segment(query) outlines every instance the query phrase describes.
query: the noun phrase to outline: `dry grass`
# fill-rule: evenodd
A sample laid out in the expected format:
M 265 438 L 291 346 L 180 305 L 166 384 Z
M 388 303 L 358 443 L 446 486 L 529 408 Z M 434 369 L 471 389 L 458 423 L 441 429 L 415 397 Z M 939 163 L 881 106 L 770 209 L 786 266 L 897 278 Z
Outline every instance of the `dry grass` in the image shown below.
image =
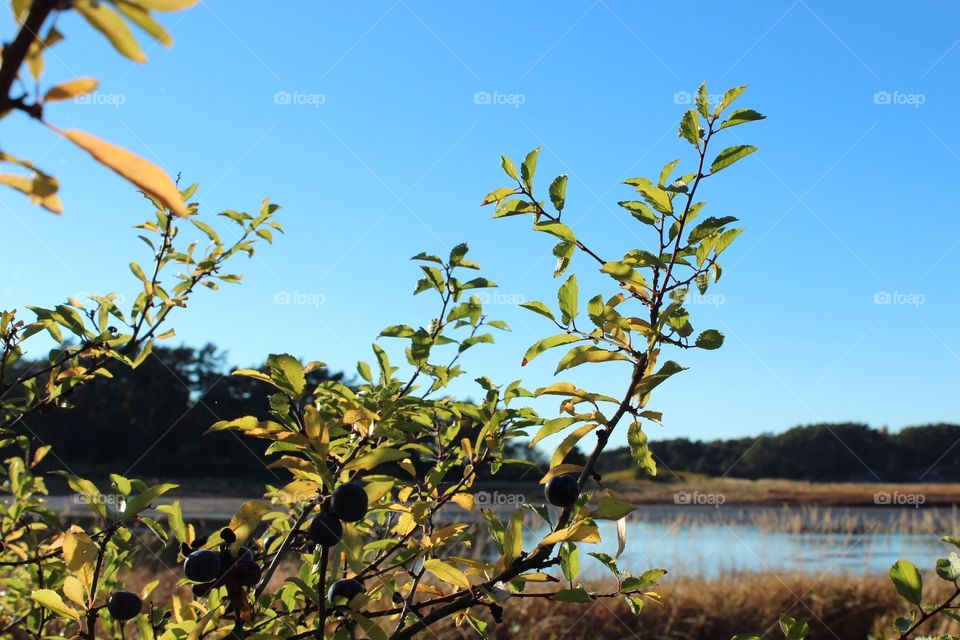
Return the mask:
M 539 598 L 515 599 L 506 603 L 503 623 L 494 625 L 485 611 L 473 611 L 490 622 L 490 638 L 497 640 L 726 640 L 739 633 L 758 633 L 769 639 L 782 638 L 776 625 L 779 614 L 784 613 L 809 620 L 811 629 L 808 640 L 894 640 L 897 636 L 891 631 L 895 616 L 904 613 L 903 603 L 886 576 L 818 576 L 806 574 L 775 575 L 767 574 L 735 574 L 719 580 L 665 577 L 658 588 L 664 599 L 660 604 L 650 601 L 638 616 L 633 615 L 624 603 L 616 600 L 598 600 L 591 604 L 558 603 Z M 125 577 L 126 588 L 137 589 L 149 580 L 160 579 L 160 584 L 152 597 L 162 603 L 176 590 L 177 572 L 162 569 L 158 573 L 142 571 Z M 451 624 L 432 628 L 433 633 L 423 635 L 434 640 L 476 639 L 476 634 L 466 626 L 457 628 Z M 932 575 L 925 576 L 927 600 L 932 601 L 948 592 L 947 585 Z M 926 633 L 959 633 L 960 624 L 940 621 L 921 630 Z M 610 585 L 592 585 L 597 591 L 609 591 Z M 189 598 L 188 591 L 181 588 L 181 596 Z
M 749 574 L 728 577 L 720 581 L 693 579 L 664 580 L 661 586 L 663 604 L 648 603 L 639 616 L 633 616 L 623 602 L 598 601 L 590 605 L 556 603 L 539 599 L 527 599 L 508 602 L 503 623 L 490 626 L 491 638 L 502 640 L 726 640 L 739 633 L 762 633 L 765 638 L 783 638 L 775 624 L 783 612 L 810 620 L 809 640 L 886 640 L 897 637 L 890 630 L 902 603 L 887 577 L 826 577 L 819 580 L 814 576 L 800 574 L 781 577 Z M 438 640 L 471 638 L 471 630 L 450 627 L 436 630 Z M 936 626 L 932 624 L 924 632 L 958 632 L 957 624 Z M 934 577 L 930 587 L 932 593 L 947 592 Z

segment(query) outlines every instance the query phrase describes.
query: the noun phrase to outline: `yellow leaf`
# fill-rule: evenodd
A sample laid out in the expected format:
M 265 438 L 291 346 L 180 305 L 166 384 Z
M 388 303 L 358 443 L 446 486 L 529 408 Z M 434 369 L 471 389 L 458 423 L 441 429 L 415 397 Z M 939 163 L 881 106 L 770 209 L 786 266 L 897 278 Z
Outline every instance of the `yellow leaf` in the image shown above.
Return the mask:
M 167 31 L 142 8 L 129 3 L 124 2 L 116 5 L 117 10 L 130 21 L 163 45 L 169 47 L 173 42 Z
M 146 599 L 159 584 L 159 580 L 153 580 L 142 587 L 140 596 L 142 600 L 146 600 Z
M 65 577 L 62 587 L 63 593 L 73 602 L 81 607 L 85 607 L 85 591 L 84 587 L 79 579 L 72 575 Z
M 429 559 L 424 562 L 423 567 L 430 573 L 442 581 L 456 587 L 464 589 L 468 589 L 470 585 L 466 575 L 459 569 L 439 559 Z
M 126 150 L 80 130 L 67 130 L 60 133 L 69 140 L 86 151 L 96 160 L 150 195 L 156 198 L 175 214 L 186 217 L 189 213 L 176 186 L 164 172 L 154 164 Z
M 78 78 L 62 83 L 56 85 L 48 90 L 44 95 L 43 102 L 46 103 L 71 99 L 80 96 L 93 92 L 97 88 L 98 84 L 97 80 L 89 77 Z
M 236 514 L 231 519 L 228 526 L 236 535 L 236 546 L 241 545 L 253 532 L 260 523 L 264 515 L 269 511 L 269 507 L 267 503 L 259 500 L 252 500 L 244 503 Z
M 539 544 L 541 546 L 551 546 L 566 541 L 591 543 L 600 542 L 600 537 L 596 525 L 584 523 L 580 523 L 556 531 L 543 538 Z
M 474 507 L 474 497 L 472 494 L 462 493 L 458 493 L 451 497 L 451 501 L 467 511 L 472 511 Z
M 0 174 L 0 183 L 8 186 L 27 195 L 32 204 L 38 204 L 52 213 L 58 214 L 62 213 L 62 205 L 56 193 L 58 186 L 57 180 L 51 176 L 37 172 L 33 178 L 11 174 Z
M 74 0 L 74 9 L 95 29 L 105 36 L 118 53 L 129 59 L 139 63 L 146 63 L 146 57 L 140 48 L 129 28 L 120 16 L 103 2 L 91 0 Z
M 576 473 L 580 473 L 583 469 L 583 467 L 579 465 L 569 464 L 561 464 L 552 468 L 543 476 L 539 482 L 539 484 L 544 485 L 549 481 L 549 479 L 555 476 Z
M 135 4 L 149 11 L 171 12 L 178 11 L 191 7 L 196 4 L 199 0 L 134 0 Z
M 68 570 L 80 579 L 84 585 L 89 585 L 93 570 L 99 551 L 97 546 L 88 535 L 82 532 L 69 531 L 65 534 L 63 542 L 63 555 Z

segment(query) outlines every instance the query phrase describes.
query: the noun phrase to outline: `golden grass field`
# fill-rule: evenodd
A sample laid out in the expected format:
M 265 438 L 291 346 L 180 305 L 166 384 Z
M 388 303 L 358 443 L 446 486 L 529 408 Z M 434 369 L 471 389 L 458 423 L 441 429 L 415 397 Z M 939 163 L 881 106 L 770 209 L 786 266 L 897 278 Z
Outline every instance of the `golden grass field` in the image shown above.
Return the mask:
M 889 640 L 898 637 L 891 631 L 894 618 L 903 612 L 902 603 L 886 576 L 844 577 L 795 574 L 781 576 L 748 574 L 729 576 L 720 581 L 666 576 L 661 583 L 662 603 L 649 602 L 638 617 L 631 614 L 624 603 L 608 600 L 585 604 L 557 603 L 538 598 L 514 600 L 507 603 L 503 623 L 490 625 L 490 638 L 502 640 L 728 640 L 738 633 L 763 633 L 766 638 L 781 638 L 776 622 L 781 612 L 808 619 L 811 629 L 808 640 Z M 176 589 L 179 573 L 167 570 L 158 574 L 144 572 L 126 577 L 128 589 L 158 578 L 162 581 L 153 597 L 162 599 Z M 458 628 L 451 626 L 433 628 L 434 633 L 423 636 L 438 640 L 475 639 L 477 634 L 465 626 Z M 930 634 L 960 631 L 960 624 L 932 621 L 923 632 Z M 926 581 L 931 598 L 947 591 L 944 583 L 931 574 Z M 181 589 L 183 597 L 189 598 L 187 590 Z M 610 585 L 594 585 L 605 590 Z

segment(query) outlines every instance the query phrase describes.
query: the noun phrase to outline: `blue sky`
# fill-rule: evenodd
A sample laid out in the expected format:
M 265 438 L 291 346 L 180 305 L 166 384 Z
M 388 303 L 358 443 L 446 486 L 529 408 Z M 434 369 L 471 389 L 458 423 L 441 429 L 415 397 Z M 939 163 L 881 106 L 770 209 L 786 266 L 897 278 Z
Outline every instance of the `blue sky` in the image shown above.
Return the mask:
M 490 189 L 503 185 L 498 159 L 543 145 L 539 169 L 543 181 L 568 172 L 567 220 L 597 252 L 612 256 L 651 241 L 615 204 L 632 193 L 619 180 L 656 173 L 667 160 L 691 157 L 676 132 L 685 94 L 707 79 L 712 94 L 739 83 L 752 85 L 740 101 L 768 115 L 767 121 L 729 131 L 728 144 L 755 143 L 761 151 L 703 185 L 711 215 L 737 215 L 748 229 L 729 251 L 715 299 L 692 309 L 696 328 L 719 327 L 728 337 L 722 351 L 671 354 L 691 368 L 660 389 L 650 406 L 665 413 L 665 427 L 652 436 L 730 437 L 778 431 L 800 423 L 852 420 L 893 427 L 958 419 L 955 398 L 960 349 L 956 326 L 960 222 L 953 183 L 960 167 L 956 75 L 960 59 L 960 5 L 948 2 L 627 3 L 610 0 L 578 3 L 291 2 L 280 5 L 207 0 L 182 15 L 162 16 L 177 43 L 172 49 L 150 48 L 145 67 L 125 62 L 69 15 L 61 24 L 69 39 L 47 58 L 47 83 L 90 74 L 102 80 L 96 103 L 51 106 L 46 117 L 57 126 L 82 128 L 126 146 L 200 186 L 199 199 L 209 214 L 226 208 L 253 210 L 265 195 L 282 204 L 287 236 L 239 267 L 247 279 L 241 287 L 201 295 L 175 323 L 179 339 L 192 345 L 215 341 L 237 365 L 255 364 L 271 352 L 289 352 L 351 371 L 357 358 L 371 360 L 369 344 L 386 324 L 424 322 L 432 306 L 409 296 L 418 272 L 408 258 L 419 251 L 444 252 L 465 239 L 488 277 L 499 283 L 489 310 L 515 329 L 469 354 L 467 369 L 505 382 L 521 376 L 531 388 L 550 382 L 554 361 L 548 356 L 520 370 L 522 350 L 551 329 L 515 302 L 555 299 L 550 243 L 518 218 L 495 222 L 478 203 Z M 127 261 L 149 259 L 130 226 L 149 213 L 138 194 L 49 132 L 15 114 L 3 122 L 3 150 L 31 158 L 61 178 L 66 213 L 58 218 L 31 207 L 15 193 L 0 192 L 6 276 L 0 286 L 4 306 L 50 305 L 79 292 L 134 291 Z M 617 365 L 600 365 L 567 379 L 618 395 L 626 381 Z M 576 259 L 583 295 L 601 284 L 587 259 Z M 455 391 L 477 395 L 470 376 Z M 285 293 L 308 304 L 275 304 Z M 477 104 L 476 92 L 490 93 L 493 104 Z M 875 304 L 885 291 L 892 303 Z

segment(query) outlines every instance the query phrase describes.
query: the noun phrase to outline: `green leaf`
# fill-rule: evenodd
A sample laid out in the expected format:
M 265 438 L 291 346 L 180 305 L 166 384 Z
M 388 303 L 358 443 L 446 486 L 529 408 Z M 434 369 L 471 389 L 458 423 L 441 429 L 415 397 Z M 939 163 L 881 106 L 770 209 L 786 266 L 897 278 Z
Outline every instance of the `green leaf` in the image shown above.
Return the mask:
M 566 589 L 558 591 L 554 594 L 554 599 L 561 602 L 580 603 L 586 603 L 592 600 L 589 593 L 582 588 L 576 588 L 574 589 Z
M 558 299 L 559 305 L 562 315 L 561 324 L 568 325 L 577 316 L 578 310 L 578 287 L 575 274 L 572 274 L 558 290 Z
M 640 289 L 647 289 L 647 283 L 643 275 L 629 264 L 624 262 L 615 261 L 604 263 L 600 271 L 609 275 L 618 281 L 627 285 Z
M 456 266 L 460 265 L 469 249 L 467 243 L 460 243 L 451 250 L 449 257 L 450 266 Z
M 579 556 L 577 544 L 570 542 L 565 542 L 560 545 L 559 555 L 561 570 L 565 579 L 572 581 L 576 579 L 579 572 Z
M 658 218 L 644 203 L 636 201 L 619 201 L 618 205 L 628 210 L 634 218 L 645 224 L 654 225 L 658 220 Z
M 898 593 L 909 602 L 918 606 L 922 603 L 923 591 L 922 577 L 918 570 L 911 562 L 904 560 L 899 560 L 892 565 L 889 575 Z
M 640 468 L 645 470 L 652 476 L 656 476 L 657 471 L 656 464 L 648 447 L 646 434 L 642 430 L 642 426 L 640 422 L 633 422 L 628 429 L 627 438 L 631 453 L 635 461 Z
M 552 252 L 556 259 L 556 264 L 552 276 L 557 277 L 563 273 L 568 267 L 576 246 L 574 242 L 562 241 L 555 245 Z
M 725 92 L 720 102 L 714 111 L 714 115 L 718 115 L 724 111 L 741 93 L 747 89 L 746 85 L 742 86 L 736 87 L 730 89 Z
M 657 211 L 661 213 L 668 214 L 672 213 L 672 206 L 669 194 L 665 191 L 652 183 L 646 178 L 639 177 L 630 179 L 623 181 L 627 184 L 634 186 L 637 191 L 641 194 L 646 202 Z
M 437 264 L 443 264 L 441 259 L 437 256 L 421 252 L 410 259 L 415 260 L 433 262 Z
M 49 610 L 61 616 L 69 618 L 78 621 L 81 615 L 72 607 L 66 604 L 58 593 L 49 589 L 40 589 L 32 592 L 31 598 Z
M 498 202 L 496 210 L 493 216 L 494 219 L 532 213 L 536 211 L 536 207 L 531 203 L 518 198 L 514 198 L 501 203 Z
M 555 320 L 553 313 L 550 310 L 544 303 L 537 301 L 521 303 L 519 306 L 543 316 L 551 320 Z
M 564 174 L 556 177 L 549 187 L 549 196 L 554 207 L 559 213 L 563 210 L 565 202 L 565 198 L 567 183 L 567 175 Z
M 680 124 L 678 133 L 680 137 L 684 139 L 694 146 L 699 146 L 699 120 L 696 110 L 690 109 L 683 114 Z
M 686 368 L 671 360 L 664 363 L 656 373 L 645 376 L 638 386 L 638 391 L 648 393 L 670 377 L 682 371 L 686 370 Z
M 357 371 L 359 374 L 365 381 L 370 382 L 373 380 L 371 371 L 369 366 L 366 362 L 358 361 L 357 366 Z
M 302 365 L 297 359 L 288 354 L 271 354 L 268 358 L 266 363 L 273 381 L 280 389 L 288 392 L 295 397 L 301 396 L 306 389 L 306 381 Z
M 720 348 L 724 341 L 724 336 L 720 331 L 713 329 L 709 329 L 700 333 L 696 339 L 695 343 L 697 347 L 708 350 L 712 350 Z
M 141 50 L 128 26 L 118 14 L 107 6 L 106 2 L 95 2 L 91 0 L 76 0 L 73 6 L 91 26 L 105 36 L 117 52 L 129 59 L 141 63 L 146 62 L 146 57 Z
M 409 325 L 395 325 L 384 328 L 380 333 L 380 337 L 394 337 L 405 338 L 413 336 L 416 332 Z
M 598 347 L 590 345 L 584 345 L 573 348 L 560 360 L 556 369 L 555 374 L 561 371 L 575 367 L 585 363 L 594 363 L 616 361 L 628 361 L 631 359 L 622 353 L 608 350 Z
M 595 519 L 606 520 L 618 520 L 625 517 L 637 509 L 637 506 L 632 503 L 610 496 L 601 499 L 597 507 L 591 511 L 590 516 Z
M 709 111 L 709 101 L 706 82 L 703 82 L 698 88 L 694 101 L 698 112 L 703 118 L 708 118 L 710 114 Z
M 423 562 L 423 568 L 440 580 L 455 587 L 462 589 L 469 589 L 469 582 L 466 576 L 462 571 L 448 563 L 438 559 L 432 558 Z
M 670 175 L 677 165 L 679 164 L 680 160 L 676 159 L 666 164 L 662 169 L 658 179 L 658 184 L 661 188 L 666 185 Z
M 126 506 L 123 513 L 123 519 L 126 520 L 135 516 L 148 507 L 159 496 L 179 486 L 175 484 L 160 484 L 149 488 L 127 502 Z
M 508 565 L 521 556 L 522 548 L 522 535 L 524 512 L 522 509 L 517 509 L 513 513 L 506 527 L 504 535 L 503 544 L 504 549 L 503 554 L 504 558 Z
M 579 336 L 572 334 L 562 333 L 541 340 L 533 344 L 526 352 L 520 365 L 524 366 L 530 362 L 541 353 L 554 347 L 579 341 L 583 339 Z
M 488 194 L 481 203 L 481 207 L 492 203 L 497 203 L 497 206 L 507 197 L 516 193 L 516 189 L 508 187 L 496 189 Z
M 731 127 L 750 122 L 764 119 L 767 117 L 751 109 L 739 109 L 732 112 L 726 120 L 722 122 L 718 130 L 720 130 Z
M 566 457 L 583 437 L 595 429 L 598 425 L 592 423 L 588 423 L 578 428 L 565 438 L 553 453 L 550 464 L 551 469 L 562 463 Z
M 369 470 L 383 463 L 397 461 L 409 457 L 409 454 L 401 450 L 390 448 L 380 447 L 358 457 L 343 467 L 343 471 L 362 470 Z
M 565 224 L 555 221 L 547 221 L 533 225 L 535 230 L 548 233 L 560 239 L 570 243 L 575 243 L 576 239 L 572 230 Z
M 749 145 L 736 145 L 727 148 L 721 151 L 714 160 L 710 168 L 710 173 L 713 174 L 731 165 L 737 161 L 757 151 L 757 147 Z
M 739 234 L 743 232 L 743 228 L 726 230 L 719 238 L 714 246 L 715 254 L 718 255 L 724 251 Z
M 514 164 L 510 158 L 504 155 L 501 155 L 501 166 L 504 172 L 511 178 L 518 181 L 518 175 Z
M 688 236 L 688 243 L 693 244 L 710 235 L 718 229 L 732 222 L 738 221 L 734 216 L 716 217 L 711 216 L 703 220 L 692 229 Z
M 521 166 L 521 177 L 522 181 L 528 190 L 532 190 L 532 183 L 536 168 L 540 146 L 527 154 Z
M 548 420 L 542 426 L 531 440 L 530 444 L 531 448 L 544 438 L 554 434 L 580 421 L 576 418 L 570 417 L 561 417 Z
M 366 637 L 370 640 L 388 640 L 388 637 L 385 631 L 375 622 L 371 619 L 352 611 L 351 616 L 357 623 L 363 631 Z
M 936 564 L 936 572 L 938 576 L 947 581 L 955 581 L 960 579 L 960 557 L 955 552 L 951 552 L 948 558 L 937 559 Z

